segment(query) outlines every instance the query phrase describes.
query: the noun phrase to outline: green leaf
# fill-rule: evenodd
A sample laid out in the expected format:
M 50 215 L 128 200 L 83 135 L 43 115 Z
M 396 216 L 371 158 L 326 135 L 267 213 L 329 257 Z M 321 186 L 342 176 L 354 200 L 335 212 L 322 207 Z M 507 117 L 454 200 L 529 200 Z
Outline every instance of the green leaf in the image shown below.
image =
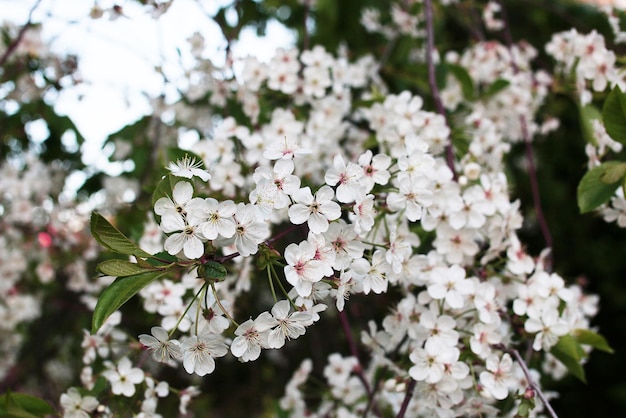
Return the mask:
M 615 166 L 625 164 L 618 162 L 606 162 L 588 171 L 583 177 L 578 186 L 577 195 L 579 209 L 581 213 L 586 213 L 595 209 L 609 200 L 614 194 L 617 189 L 620 185 L 619 179 L 615 182 L 609 183 L 608 180 L 614 180 L 615 172 L 620 170 Z
M 149 272 L 118 278 L 108 287 L 101 294 L 95 307 L 92 319 L 92 334 L 97 332 L 109 316 L 127 302 L 134 295 L 154 280 L 163 276 L 169 273 L 166 271 Z
M 473 100 L 475 95 L 475 87 L 472 79 L 467 70 L 463 67 L 458 65 L 452 64 L 446 64 L 448 71 L 454 75 L 454 76 L 460 84 L 463 95 L 466 100 Z
M 132 242 L 105 218 L 97 212 L 93 212 L 91 218 L 90 227 L 93 237 L 102 245 L 109 250 L 126 255 L 133 255 L 139 258 L 148 258 L 152 255 L 144 251 Z
M 493 96 L 500 92 L 510 85 L 510 81 L 502 79 L 498 79 L 492 83 L 484 92 L 482 96 L 484 98 L 488 98 Z
M 601 177 L 601 181 L 607 184 L 611 184 L 619 182 L 623 179 L 626 174 L 626 163 L 614 162 L 609 162 L 604 164 L 605 166 L 605 170 Z
M 605 338 L 601 335 L 593 331 L 586 329 L 577 329 L 573 331 L 573 335 L 577 342 L 584 345 L 588 345 L 596 349 L 609 353 L 613 353 L 614 351 L 609 345 Z
M 626 145 L 626 94 L 623 93 L 617 85 L 609 94 L 605 100 L 602 112 L 602 116 L 606 131 L 614 140 Z
M 99 271 L 106 275 L 115 276 L 129 276 L 148 272 L 155 271 L 155 268 L 143 267 L 136 263 L 133 263 L 126 260 L 112 259 L 101 262 L 97 267 Z
M 56 414 L 54 409 L 47 401 L 31 395 L 20 393 L 9 392 L 0 396 L 0 410 L 1 416 L 6 417 L 24 418 L 29 417 L 44 417 L 47 415 Z
M 573 336 L 569 335 L 560 336 L 558 343 L 554 346 L 552 348 L 550 352 L 560 361 L 565 365 L 569 372 L 583 382 L 586 383 L 584 370 L 580 361 L 585 357 L 585 352 Z
M 589 104 L 579 108 L 582 134 L 586 142 L 590 144 L 596 145 L 596 139 L 594 134 L 593 121 L 602 119 L 602 115 L 599 109 L 593 105 Z

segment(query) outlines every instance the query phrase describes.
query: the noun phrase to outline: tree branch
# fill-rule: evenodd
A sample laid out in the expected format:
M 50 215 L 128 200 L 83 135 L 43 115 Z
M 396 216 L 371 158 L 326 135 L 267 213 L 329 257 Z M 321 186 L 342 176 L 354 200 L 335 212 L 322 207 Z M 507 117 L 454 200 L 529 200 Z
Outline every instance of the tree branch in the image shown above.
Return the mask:
M 436 111 L 446 120 L 446 124 L 448 125 L 445 109 L 442 102 L 439 90 L 437 86 L 435 77 L 434 56 L 435 49 L 434 46 L 433 8 L 432 4 L 432 0 L 424 0 L 424 9 L 426 25 L 426 30 L 427 34 L 426 39 L 427 43 L 426 48 L 426 56 L 428 71 L 428 79 L 429 87 L 433 96 Z M 454 152 L 451 139 L 450 139 L 445 148 L 447 164 L 453 174 L 454 179 L 457 180 L 457 175 L 454 162 Z
M 526 158 L 528 163 L 528 169 L 532 195 L 536 214 L 540 227 L 543 236 L 547 247 L 552 249 L 553 243 L 552 237 L 546 220 L 542 208 L 541 198 L 538 185 L 537 172 L 534 160 L 532 145 L 532 140 L 528 128 L 528 122 L 524 114 L 519 116 L 521 130 L 525 145 Z M 515 74 L 519 74 L 519 68 L 514 60 L 513 49 L 513 41 L 511 33 L 510 24 L 503 0 L 497 0 L 501 7 L 500 13 L 504 24 L 503 33 L 505 41 L 511 57 L 511 65 Z M 551 270 L 552 262 L 552 255 L 550 255 L 548 260 L 549 264 L 547 270 Z
M 22 27 L 18 33 L 16 38 L 7 48 L 0 58 L 0 68 L 4 65 L 20 43 L 25 35 L 26 31 L 32 26 L 32 16 L 34 12 L 38 7 L 42 0 L 37 0 L 31 9 L 30 9 L 27 21 Z

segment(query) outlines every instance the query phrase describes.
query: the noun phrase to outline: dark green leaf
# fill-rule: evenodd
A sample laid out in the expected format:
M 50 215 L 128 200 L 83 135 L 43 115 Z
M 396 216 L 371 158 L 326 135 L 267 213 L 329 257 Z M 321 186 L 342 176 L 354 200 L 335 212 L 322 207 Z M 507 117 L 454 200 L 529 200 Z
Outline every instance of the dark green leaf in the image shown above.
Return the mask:
M 482 95 L 483 98 L 488 98 L 493 96 L 500 92 L 510 85 L 510 81 L 502 79 L 499 79 L 495 81 L 487 88 L 486 89 Z
M 602 112 L 602 116 L 607 132 L 614 140 L 626 145 L 626 95 L 616 86 L 609 94 L 605 100 Z
M 573 331 L 573 335 L 576 340 L 579 344 L 588 345 L 596 349 L 609 353 L 614 353 L 613 349 L 609 345 L 605 338 L 601 335 L 593 331 L 586 329 L 577 329 Z
M 593 121 L 602 119 L 602 115 L 599 109 L 594 106 L 590 104 L 589 105 L 583 106 L 579 108 L 580 117 L 581 125 L 583 136 L 587 143 L 595 145 L 597 141 L 594 134 Z
M 577 196 L 579 209 L 581 213 L 586 213 L 595 209 L 609 200 L 620 185 L 620 182 L 611 183 L 607 183 L 604 179 L 608 172 L 613 169 L 615 165 L 624 164 L 617 162 L 608 162 L 596 167 L 586 173 L 578 185 Z M 611 174 L 607 176 L 611 180 Z
M 52 414 L 56 414 L 54 409 L 47 401 L 31 395 L 20 393 L 9 392 L 0 396 L 0 412 L 2 412 L 2 416 L 11 417 L 43 417 Z
M 446 64 L 448 71 L 453 74 L 456 79 L 460 83 L 463 96 L 466 100 L 473 100 L 475 95 L 475 87 L 472 79 L 467 70 L 463 67 L 458 65 L 452 64 Z
M 111 314 L 117 310 L 129 300 L 134 295 L 154 280 L 163 276 L 169 272 L 157 271 L 159 272 L 148 272 L 130 276 L 120 277 L 113 282 L 110 286 L 105 289 L 99 298 L 92 317 L 92 333 L 96 333 Z
M 102 245 L 109 250 L 126 255 L 133 255 L 137 257 L 144 258 L 152 257 L 150 256 L 152 255 L 144 251 L 132 242 L 105 218 L 96 212 L 93 212 L 91 218 L 90 227 L 93 237 Z
M 560 337 L 558 343 L 554 346 L 552 348 L 550 352 L 567 368 L 570 373 L 582 381 L 586 383 L 584 370 L 580 361 L 585 357 L 585 352 L 573 336 L 569 335 L 564 336 Z
M 127 260 L 111 259 L 112 260 L 107 260 L 99 264 L 97 268 L 99 271 L 106 275 L 115 276 L 128 276 L 155 271 L 154 268 L 147 267 L 143 267 L 136 263 L 133 263 Z

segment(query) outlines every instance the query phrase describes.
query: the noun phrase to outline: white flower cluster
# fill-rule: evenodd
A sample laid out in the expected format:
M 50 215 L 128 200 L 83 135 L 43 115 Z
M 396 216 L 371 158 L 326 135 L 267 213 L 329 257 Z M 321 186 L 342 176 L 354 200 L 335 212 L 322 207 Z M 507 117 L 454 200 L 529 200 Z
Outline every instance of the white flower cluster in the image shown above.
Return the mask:
M 185 274 L 155 280 L 140 291 L 144 310 L 157 318 L 151 332 L 137 337 L 157 361 L 202 377 L 215 372 L 217 359 L 231 355 L 243 363 L 258 360 L 264 350 L 279 349 L 305 333 L 331 304 L 342 317 L 350 294 L 375 296 L 392 290 L 397 297 L 385 317 L 361 333 L 361 342 L 369 351 L 368 361 L 331 353 L 324 375 L 330 388 L 315 410 L 305 401 L 304 388 L 313 365 L 305 360 L 288 385 L 279 406 L 293 416 L 364 416 L 371 410 L 406 411 L 406 416 L 499 416 L 498 401 L 509 398 L 518 405 L 530 389 L 538 388 L 537 373 L 514 356 L 517 347 L 529 347 L 543 373 L 560 379 L 563 369 L 548 353 L 564 336 L 588 329 L 597 309 L 597 297 L 585 295 L 578 285 L 570 285 L 526 252 L 516 233 L 523 221 L 518 202 L 511 200 L 502 161 L 512 143 L 524 139 L 524 128 L 533 135 L 543 130 L 534 121 L 552 80 L 547 74 L 530 69 L 536 51 L 525 43 L 508 48 L 496 42 L 482 42 L 446 59 L 448 63 L 465 67 L 479 93 L 500 80 L 507 84 L 495 94 L 474 101 L 463 97 L 458 83 L 451 79 L 442 93 L 449 111 L 460 110 L 460 127 L 469 133 L 468 151 L 452 165 L 444 156 L 453 131 L 444 116 L 423 109 L 424 99 L 407 91 L 378 97 L 369 90 L 385 91 L 375 74 L 377 63 L 369 56 L 350 63 L 345 54 L 334 56 L 318 46 L 306 51 L 279 50 L 268 64 L 249 57 L 232 79 L 210 77 L 213 66 L 200 58 L 196 70 L 206 75 L 189 87 L 187 100 L 207 99 L 215 109 L 238 102 L 245 117 L 217 117 L 196 125 L 202 136 L 189 150 L 203 160 L 186 159 L 168 166 L 175 180 L 170 194 L 155 200 L 156 223 L 147 228 L 142 241 L 150 244 L 152 253 L 164 251 L 188 268 Z M 120 315 L 113 315 L 96 335 L 84 335 L 83 384 L 91 389 L 99 373 L 110 383 L 113 394 L 132 398 L 140 384 L 147 386 L 140 408 L 143 416 L 155 416 L 159 397 L 168 396 L 167 382 L 160 382 L 132 363 L 129 347 L 138 349 L 119 328 Z M 267 275 L 268 285 L 259 301 L 269 301 L 260 312 L 241 312 L 237 301 L 259 275 Z M 411 37 L 419 19 L 396 7 L 391 16 L 400 33 Z M 63 403 L 88 412 L 94 409 L 95 402 L 68 391 Z M 202 120 L 190 106 L 173 105 L 177 120 Z M 201 270 L 215 262 L 227 268 L 226 277 L 203 277 Z M 189 400 L 199 393 L 193 385 L 180 393 L 180 412 L 184 414 Z M 367 11 L 362 20 L 374 30 L 379 30 L 374 12 Z M 270 111 L 263 101 L 265 94 L 280 98 Z M 263 269 L 254 269 L 254 260 L 264 261 Z M 382 374 L 384 383 L 371 392 Z M 166 235 L 161 245 L 158 229 Z

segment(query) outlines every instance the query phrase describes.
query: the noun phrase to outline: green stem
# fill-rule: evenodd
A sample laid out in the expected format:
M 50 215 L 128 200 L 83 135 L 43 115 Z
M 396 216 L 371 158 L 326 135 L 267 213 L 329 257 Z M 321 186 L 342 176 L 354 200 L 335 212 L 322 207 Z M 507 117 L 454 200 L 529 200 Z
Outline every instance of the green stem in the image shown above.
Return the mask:
M 178 328 L 183 319 L 188 312 L 192 305 L 206 287 L 206 283 L 205 283 L 194 296 L 192 301 L 189 303 L 187 307 L 183 313 L 180 317 L 174 328 L 168 333 L 168 337 L 171 338 L 173 334 Z
M 223 306 L 217 294 L 214 283 L 211 283 L 210 285 L 212 289 L 213 294 L 215 298 L 216 302 L 226 317 L 237 327 L 239 327 L 239 325 L 231 316 Z

